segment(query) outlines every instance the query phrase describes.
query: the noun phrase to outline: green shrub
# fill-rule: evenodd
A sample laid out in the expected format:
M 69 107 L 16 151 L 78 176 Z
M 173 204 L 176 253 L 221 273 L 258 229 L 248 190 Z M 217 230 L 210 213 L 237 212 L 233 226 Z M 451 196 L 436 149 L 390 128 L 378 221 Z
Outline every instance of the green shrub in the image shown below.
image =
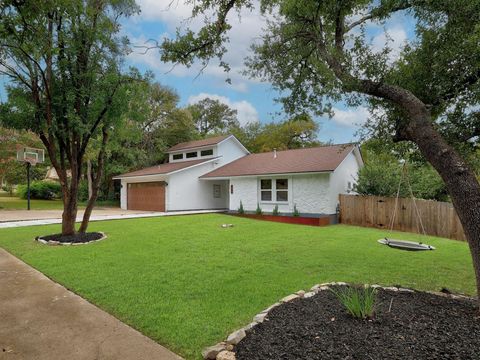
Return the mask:
M 43 199 L 48 200 L 61 197 L 61 187 L 59 183 L 51 181 L 33 181 L 30 185 L 30 195 L 31 199 Z M 23 199 L 27 199 L 27 185 L 18 185 L 16 192 L 19 197 Z
M 278 205 L 275 205 L 275 206 L 272 213 L 274 216 L 278 216 L 279 214 L 279 212 Z
M 78 196 L 78 200 L 83 202 L 88 201 L 88 184 L 87 180 L 81 180 L 79 184 Z
M 341 288 L 341 290 L 331 290 L 350 314 L 354 317 L 362 319 L 370 319 L 374 317 L 376 298 L 376 289 L 369 287 L 354 287 L 346 286 Z
M 240 214 L 244 214 L 245 213 L 242 201 L 240 201 L 240 205 L 238 209 L 238 213 Z
M 294 204 L 293 216 L 298 217 L 300 215 L 298 210 L 296 204 Z
M 259 204 L 260 203 L 257 203 L 256 214 L 258 215 L 262 215 L 263 213 L 263 212 Z

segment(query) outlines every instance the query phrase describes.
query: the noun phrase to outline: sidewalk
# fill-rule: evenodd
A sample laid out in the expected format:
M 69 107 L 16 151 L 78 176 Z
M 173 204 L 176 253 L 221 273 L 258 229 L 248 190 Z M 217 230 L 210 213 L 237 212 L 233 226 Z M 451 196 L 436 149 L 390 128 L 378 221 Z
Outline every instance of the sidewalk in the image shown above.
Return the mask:
M 16 258 L 4 250 L 0 249 L 0 323 L 0 359 L 25 360 L 29 359 L 42 360 L 62 359 L 77 360 L 112 360 L 116 359 L 129 360 L 182 360 L 180 357 L 78 296 L 74 294 Z
M 61 218 L 62 214 L 62 210 L 0 210 L 0 228 L 6 228 L 53 224 L 59 224 L 62 222 Z M 170 216 L 224 212 L 225 210 L 198 210 L 186 211 L 164 212 L 150 212 L 142 211 L 124 210 L 118 208 L 93 210 L 90 221 L 97 221 L 123 219 Z M 83 211 L 79 211 L 76 220 L 79 223 L 82 219 Z

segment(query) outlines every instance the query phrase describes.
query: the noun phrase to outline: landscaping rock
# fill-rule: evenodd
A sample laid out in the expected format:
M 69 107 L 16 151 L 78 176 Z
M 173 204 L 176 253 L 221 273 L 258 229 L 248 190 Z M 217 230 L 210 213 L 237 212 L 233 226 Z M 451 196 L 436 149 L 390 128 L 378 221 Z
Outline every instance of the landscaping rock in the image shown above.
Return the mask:
M 315 292 L 308 292 L 304 294 L 304 298 L 309 298 L 315 295 Z
M 310 290 L 311 291 L 315 291 L 319 289 L 321 285 L 319 284 L 315 284 L 317 285 L 312 286 Z
M 205 348 L 202 352 L 202 355 L 204 359 L 208 359 L 212 360 L 216 359 L 218 354 L 226 349 L 227 345 L 224 341 L 213 346 Z
M 414 291 L 415 290 L 403 288 L 398 288 L 398 291 L 401 292 L 413 293 Z
M 246 331 L 250 330 L 259 323 L 256 322 L 252 322 L 247 325 L 242 328 Z
M 278 302 L 274 304 L 262 311 L 261 313 L 267 313 L 269 312 L 274 308 L 282 304 L 279 302 Z
M 218 360 L 236 360 L 235 353 L 230 351 L 223 351 L 219 353 L 216 358 Z
M 285 297 L 281 300 L 281 302 L 286 303 L 294 300 L 300 297 L 296 294 L 292 294 L 290 295 L 289 295 Z
M 228 345 L 229 344 L 235 345 L 238 344 L 246 335 L 246 333 L 244 329 L 240 329 L 232 333 L 228 336 L 226 341 Z
M 398 292 L 396 291 L 400 290 L 396 287 L 385 287 L 382 289 L 392 291 Z
M 305 293 L 305 291 L 303 290 L 299 290 L 301 291 L 297 291 L 296 294 L 300 297 L 304 297 Z
M 258 314 L 253 318 L 253 322 L 260 323 L 262 323 L 265 319 L 267 315 L 267 313 L 265 312 L 263 312 Z

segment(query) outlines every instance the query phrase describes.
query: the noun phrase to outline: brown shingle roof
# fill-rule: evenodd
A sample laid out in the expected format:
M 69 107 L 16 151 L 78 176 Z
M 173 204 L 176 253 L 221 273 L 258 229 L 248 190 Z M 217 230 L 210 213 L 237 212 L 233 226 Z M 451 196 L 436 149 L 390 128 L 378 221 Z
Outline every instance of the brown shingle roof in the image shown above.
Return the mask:
M 211 158 L 207 159 L 203 159 L 197 160 L 168 163 L 158 165 L 142 169 L 135 171 L 122 174 L 114 177 L 114 179 L 137 176 L 166 174 L 192 166 L 198 164 L 211 160 L 213 159 Z
M 180 143 L 168 149 L 168 152 L 183 150 L 194 148 L 202 147 L 204 146 L 215 145 L 219 143 L 227 138 L 232 135 L 221 135 L 223 136 L 218 136 L 200 140 L 186 142 Z
M 273 152 L 254 154 L 248 155 L 219 168 L 200 177 L 203 178 L 230 177 L 238 176 L 257 175 L 278 174 L 334 171 L 352 149 L 356 146 L 350 143 L 345 145 L 337 145 L 281 151 L 277 151 L 276 159 Z

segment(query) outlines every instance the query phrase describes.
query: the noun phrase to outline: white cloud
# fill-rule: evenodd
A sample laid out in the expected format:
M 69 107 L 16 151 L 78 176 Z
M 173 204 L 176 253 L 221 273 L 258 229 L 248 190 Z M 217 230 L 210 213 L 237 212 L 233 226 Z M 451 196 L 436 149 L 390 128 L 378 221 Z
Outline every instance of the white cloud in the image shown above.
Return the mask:
M 338 124 L 347 127 L 357 127 L 363 125 L 367 120 L 370 115 L 368 109 L 362 106 L 354 109 L 350 109 L 344 110 L 337 108 L 333 108 L 334 116 L 333 114 L 332 120 Z
M 239 101 L 233 101 L 227 97 L 215 94 L 203 93 L 194 96 L 190 96 L 187 102 L 188 104 L 192 104 L 196 103 L 201 100 L 208 98 L 215 100 L 227 105 L 231 108 L 237 110 L 238 119 L 241 125 L 245 125 L 251 123 L 258 122 L 259 120 L 257 111 L 253 105 L 247 101 L 243 100 Z
M 400 25 L 396 25 L 390 28 L 388 28 L 379 34 L 372 39 L 372 47 L 375 52 L 379 52 L 383 50 L 387 45 L 391 50 L 390 57 L 390 61 L 396 60 L 399 56 L 401 51 L 408 39 L 407 33 L 404 28 Z

